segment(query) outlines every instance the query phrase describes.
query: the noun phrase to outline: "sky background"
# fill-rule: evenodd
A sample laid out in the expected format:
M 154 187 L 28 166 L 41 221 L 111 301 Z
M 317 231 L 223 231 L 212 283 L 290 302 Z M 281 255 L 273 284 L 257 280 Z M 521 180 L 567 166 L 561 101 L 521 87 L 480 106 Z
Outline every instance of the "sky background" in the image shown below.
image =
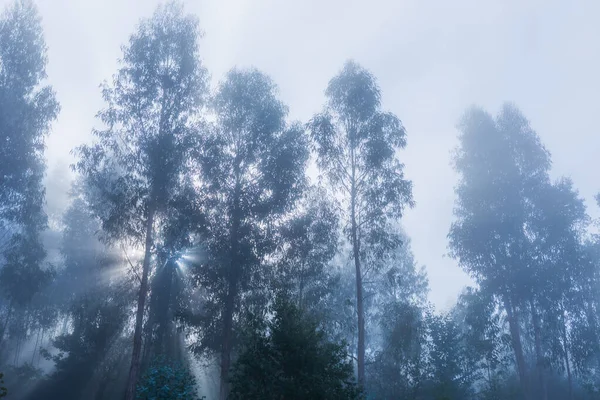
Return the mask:
M 215 85 L 232 66 L 254 66 L 270 75 L 279 86 L 281 99 L 290 106 L 290 117 L 304 122 L 323 107 L 325 85 L 351 57 L 376 75 L 382 90 L 384 108 L 399 115 L 408 131 L 408 147 L 399 154 L 406 166 L 406 176 L 413 181 L 416 206 L 402 218 L 418 263 L 426 265 L 431 289 L 430 298 L 439 309 L 448 309 L 469 279 L 451 258 L 445 257 L 457 176 L 451 169 L 451 151 L 457 144 L 457 124 L 464 110 L 475 104 L 495 114 L 506 100 L 513 102 L 523 111 L 553 156 L 553 176 L 571 176 L 593 217 L 600 215 L 592 196 L 600 190 L 600 130 L 598 126 L 600 83 L 600 1 L 594 0 L 362 0 L 187 0 L 186 10 L 197 15 L 205 35 L 201 42 L 201 55 Z M 70 149 L 91 139 L 90 130 L 98 124 L 94 116 L 103 106 L 98 85 L 115 73 L 121 49 L 141 18 L 150 16 L 159 2 L 154 0 L 37 0 L 49 49 L 48 75 L 63 108 L 47 142 L 48 177 L 54 182 L 61 177 L 64 184 L 47 187 L 49 208 L 64 204 L 69 176 L 67 167 L 73 160 Z M 9 1 L 0 0 L 1 7 Z

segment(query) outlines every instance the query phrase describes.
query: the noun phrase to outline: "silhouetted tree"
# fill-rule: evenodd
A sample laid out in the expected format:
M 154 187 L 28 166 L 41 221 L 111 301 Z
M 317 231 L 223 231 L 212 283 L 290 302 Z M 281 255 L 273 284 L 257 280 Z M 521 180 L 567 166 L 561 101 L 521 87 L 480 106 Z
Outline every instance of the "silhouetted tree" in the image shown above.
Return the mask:
M 236 328 L 234 324 L 239 318 L 241 293 L 246 297 L 246 307 L 250 307 L 252 295 L 261 291 L 262 272 L 259 268 L 275 249 L 273 224 L 290 210 L 301 194 L 305 183 L 304 168 L 309 154 L 304 130 L 297 124 L 286 125 L 285 118 L 288 109 L 277 99 L 275 86 L 269 77 L 254 69 L 246 70 L 233 69 L 220 85 L 211 105 L 217 121 L 201 145 L 201 151 L 198 158 L 205 187 L 204 198 L 207 220 L 206 244 L 210 258 L 197 269 L 198 284 L 210 294 L 199 324 L 202 328 L 202 337 L 196 349 L 199 353 L 207 350 L 218 351 L 221 356 L 220 374 L 221 380 L 220 398 L 224 400 L 227 395 L 227 385 Z
M 142 21 L 125 48 L 121 66 L 111 85 L 104 85 L 103 96 L 109 106 L 98 114 L 107 129 L 94 131 L 98 143 L 79 147 L 79 160 L 75 168 L 86 178 L 89 201 L 96 215 L 101 219 L 104 237 L 111 242 L 124 241 L 141 246 L 144 252 L 134 334 L 132 360 L 126 399 L 133 400 L 139 371 L 142 346 L 142 325 L 148 286 L 148 279 L 155 235 L 155 225 L 160 224 L 181 181 L 197 130 L 196 123 L 206 89 L 206 71 L 199 59 L 198 39 L 200 35 L 197 18 L 184 14 L 182 4 L 170 3 L 158 9 L 150 19 Z
M 381 111 L 381 92 L 372 74 L 352 61 L 346 63 L 342 71 L 330 81 L 325 93 L 328 101 L 325 111 L 314 116 L 308 124 L 316 152 L 318 167 L 326 178 L 333 194 L 341 199 L 340 209 L 345 233 L 352 246 L 356 283 L 356 301 L 358 324 L 358 379 L 360 384 L 364 384 L 365 370 L 365 317 L 363 287 L 363 277 L 366 269 L 373 268 L 376 261 L 398 245 L 399 238 L 390 227 L 391 223 L 401 216 L 404 207 L 413 205 L 411 182 L 404 178 L 403 165 L 398 159 L 397 152 L 406 145 L 406 134 L 401 122 L 394 114 Z
M 273 319 L 264 325 L 253 326 L 253 330 L 249 336 L 243 350 L 233 368 L 231 393 L 229 399 L 234 400 L 303 399 L 344 400 L 361 399 L 362 395 L 354 380 L 352 364 L 349 358 L 344 345 L 330 342 L 314 320 L 308 317 L 291 301 L 281 297 L 276 300 L 272 310 Z
M 43 210 L 44 202 L 44 190 L 42 183 L 45 170 L 43 155 L 46 137 L 50 130 L 50 124 L 58 115 L 59 107 L 52 86 L 43 86 L 46 76 L 47 50 L 39 17 L 35 6 L 32 1 L 18 0 L 7 6 L 0 18 L 0 144 L 0 245 L 1 258 L 0 282 L 1 296 L 6 300 L 5 315 L 0 325 L 0 345 L 3 340 L 15 306 L 22 309 L 49 281 L 52 275 L 41 265 L 46 254 L 41 242 L 40 233 L 47 225 L 47 218 Z

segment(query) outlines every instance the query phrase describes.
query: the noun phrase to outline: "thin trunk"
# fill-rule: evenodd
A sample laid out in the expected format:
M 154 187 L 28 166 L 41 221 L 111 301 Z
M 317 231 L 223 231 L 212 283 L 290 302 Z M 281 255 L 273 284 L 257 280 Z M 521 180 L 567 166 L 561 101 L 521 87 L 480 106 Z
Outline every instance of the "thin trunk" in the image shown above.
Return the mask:
M 7 329 L 13 309 L 13 301 L 12 298 L 9 304 L 6 317 L 2 328 L 2 332 L 0 334 L 0 343 L 2 343 L 4 338 L 5 333 Z
M 364 310 L 363 293 L 362 274 L 360 258 L 360 244 L 358 236 L 358 227 L 356 219 L 356 199 L 357 195 L 356 190 L 356 169 L 354 159 L 354 151 L 352 148 L 351 155 L 352 170 L 351 193 L 351 236 L 353 248 L 353 253 L 355 266 L 356 282 L 357 315 L 358 321 L 358 340 L 357 357 L 358 383 L 363 387 L 365 379 L 365 331 Z
M 564 359 L 567 373 L 568 383 L 568 400 L 573 400 L 573 387 L 571 369 L 569 357 L 567 332 L 565 312 L 563 310 L 563 320 L 561 332 L 562 336 L 563 348 Z
M 15 355 L 13 361 L 13 365 L 16 366 L 18 365 L 19 356 L 20 352 L 21 344 L 21 337 L 18 337 L 17 340 L 17 345 L 15 351 Z
M 35 358 L 36 352 L 40 337 L 40 330 L 38 330 L 36 340 L 32 354 L 32 356 L 31 365 L 33 366 Z
M 530 300 L 530 304 L 532 317 L 532 321 L 534 330 L 534 345 L 536 356 L 536 368 L 538 377 L 538 381 L 540 388 L 540 400 L 547 400 L 548 396 L 545 375 L 545 362 L 541 342 L 541 329 L 539 315 L 537 311 L 533 300 Z
M 304 267 L 304 263 L 302 263 L 301 266 L 300 276 L 299 289 L 299 298 L 298 305 L 299 303 L 299 308 L 303 309 L 303 305 L 304 285 L 304 272 L 305 268 Z
M 41 337 L 40 342 L 40 347 L 42 347 L 44 342 L 45 329 L 42 329 Z M 41 356 L 42 355 L 38 354 L 37 361 L 37 367 L 39 367 Z
M 125 400 L 134 400 L 135 396 L 135 391 L 140 368 L 142 344 L 142 339 L 143 317 L 148 288 L 148 277 L 150 264 L 154 213 L 154 209 L 152 205 L 149 209 L 148 218 L 146 222 L 145 243 L 145 251 L 143 263 L 143 267 L 137 307 L 135 328 L 133 341 L 132 360 L 128 380 Z
M 520 334 L 520 328 L 518 318 L 512 304 L 506 296 L 504 302 L 509 324 L 512 345 L 515 355 L 520 385 L 523 393 L 523 397 L 525 400 L 529 400 L 529 389 L 527 381 L 527 377 L 525 361 Z
M 176 266 L 175 260 L 169 260 L 166 264 L 167 270 L 162 273 L 164 273 L 162 285 L 163 285 L 162 291 L 163 291 L 161 298 L 162 298 L 161 304 L 158 306 L 160 311 L 158 318 L 157 346 L 160 352 L 171 357 L 175 355 L 168 351 L 169 347 L 166 342 L 167 342 L 169 329 L 172 323 L 171 312 L 170 314 L 171 306 L 171 296 L 173 281 L 173 271 Z
M 230 244 L 231 260 L 228 273 L 228 289 L 225 301 L 221 358 L 220 373 L 220 387 L 219 400 L 226 400 L 229 392 L 229 372 L 231 364 L 231 359 L 233 328 L 233 317 L 239 276 L 238 235 L 240 224 L 240 206 L 241 184 L 239 178 L 239 168 L 236 168 L 236 182 L 234 190 L 234 194 L 232 214 L 232 223 L 230 235 Z
M 598 323 L 594 309 L 592 300 L 588 300 L 586 309 L 587 315 L 588 324 L 592 329 L 595 334 L 595 352 L 598 356 L 596 362 L 597 360 L 597 366 L 600 371 L 600 327 Z

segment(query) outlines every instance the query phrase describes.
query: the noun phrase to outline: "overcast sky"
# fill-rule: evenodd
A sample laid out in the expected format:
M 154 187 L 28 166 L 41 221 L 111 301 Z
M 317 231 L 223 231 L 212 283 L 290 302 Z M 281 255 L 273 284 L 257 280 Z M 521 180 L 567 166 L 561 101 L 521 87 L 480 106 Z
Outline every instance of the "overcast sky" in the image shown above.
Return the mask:
M 555 176 L 571 176 L 594 217 L 599 214 L 592 197 L 600 190 L 600 130 L 598 126 L 600 83 L 600 1 L 594 0 L 297 0 L 187 0 L 186 10 L 198 15 L 205 36 L 201 42 L 201 55 L 215 83 L 233 66 L 255 66 L 269 74 L 279 86 L 282 99 L 290 106 L 290 118 L 306 121 L 324 105 L 323 92 L 328 81 L 350 57 L 372 71 L 380 81 L 384 107 L 400 116 L 408 131 L 408 146 L 401 156 L 406 165 L 406 176 L 413 180 L 417 207 L 407 212 L 403 223 L 412 239 L 412 246 L 418 262 L 427 266 L 431 290 L 430 298 L 438 308 L 448 309 L 468 279 L 447 253 L 447 233 L 451 222 L 456 175 L 450 168 L 450 155 L 457 142 L 456 124 L 467 107 L 476 104 L 495 114 L 505 100 L 518 104 L 553 155 Z M 94 115 L 103 106 L 98 85 L 115 73 L 120 50 L 140 18 L 150 16 L 159 1 L 151 0 L 37 0 L 49 49 L 48 79 L 55 89 L 63 109 L 48 141 L 47 157 L 50 175 L 71 162 L 70 149 L 90 139 L 90 129 L 97 124 Z M 64 188 L 48 188 L 48 196 L 58 198 Z M 0 0 L 1 7 L 9 0 Z

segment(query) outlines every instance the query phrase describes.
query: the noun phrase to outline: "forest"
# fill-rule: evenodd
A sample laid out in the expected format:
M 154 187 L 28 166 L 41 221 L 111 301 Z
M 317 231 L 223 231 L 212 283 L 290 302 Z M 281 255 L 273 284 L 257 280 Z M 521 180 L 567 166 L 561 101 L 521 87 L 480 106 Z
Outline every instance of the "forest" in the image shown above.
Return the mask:
M 0 15 L 0 398 L 23 400 L 205 399 L 210 400 L 600 400 L 600 233 L 572 179 L 552 177 L 552 156 L 517 105 L 509 103 L 491 112 L 476 106 L 465 110 L 457 126 L 458 142 L 451 167 L 458 174 L 452 223 L 447 228 L 448 255 L 471 277 L 473 284 L 464 288 L 453 307 L 442 312 L 430 302 L 427 271 L 415 258 L 402 219 L 408 209 L 420 206 L 401 156 L 410 150 L 410 135 L 400 117 L 381 105 L 385 92 L 373 74 L 354 60 L 346 61 L 324 89 L 326 103 L 307 121 L 292 121 L 275 82 L 259 69 L 234 67 L 212 87 L 200 48 L 204 33 L 198 19 L 178 1 L 166 2 L 132 28 L 130 38 L 124 38 L 117 70 L 100 87 L 105 106 L 97 111 L 93 140 L 70 150 L 74 157 L 67 210 L 60 217 L 47 212 L 45 143 L 62 108 L 46 74 L 48 55 L 40 14 L 32 0 L 13 0 Z

